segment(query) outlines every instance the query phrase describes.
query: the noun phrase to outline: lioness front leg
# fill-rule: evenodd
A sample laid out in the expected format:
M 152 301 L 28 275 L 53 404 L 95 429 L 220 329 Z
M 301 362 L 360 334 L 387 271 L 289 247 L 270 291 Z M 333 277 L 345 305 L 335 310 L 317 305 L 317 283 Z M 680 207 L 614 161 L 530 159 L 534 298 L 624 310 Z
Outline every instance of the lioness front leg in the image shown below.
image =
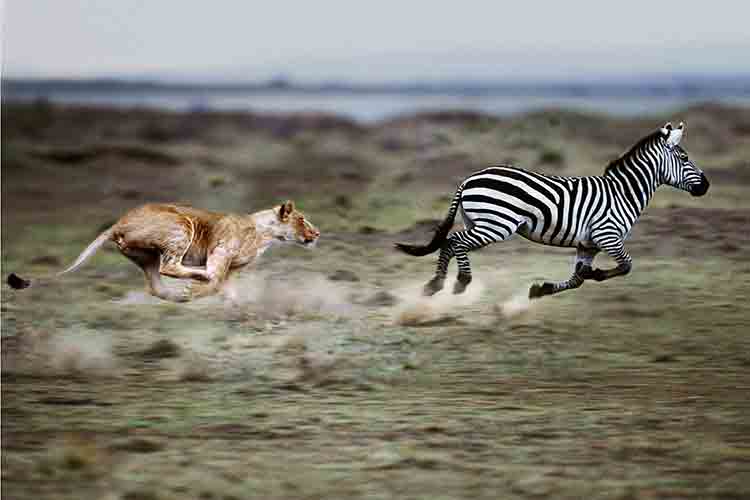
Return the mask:
M 207 281 L 200 283 L 192 283 L 190 290 L 190 299 L 194 299 L 216 294 L 228 277 L 232 262 L 235 256 L 235 252 L 224 247 L 219 246 L 212 251 L 207 258 L 206 269 Z

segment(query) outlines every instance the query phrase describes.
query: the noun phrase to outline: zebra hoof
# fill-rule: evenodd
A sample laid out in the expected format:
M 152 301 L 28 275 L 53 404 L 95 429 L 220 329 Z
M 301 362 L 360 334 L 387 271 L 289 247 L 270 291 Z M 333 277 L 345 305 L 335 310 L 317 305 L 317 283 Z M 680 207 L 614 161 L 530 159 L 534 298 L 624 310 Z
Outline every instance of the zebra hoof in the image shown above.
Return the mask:
M 593 269 L 589 266 L 584 266 L 579 263 L 576 267 L 576 274 L 581 278 L 585 280 L 589 280 L 602 281 L 606 279 L 606 272 L 600 268 Z
M 464 292 L 469 284 L 472 280 L 472 275 L 465 275 L 459 274 L 453 288 L 453 294 L 460 294 Z
M 532 285 L 529 290 L 529 299 L 534 299 L 543 297 L 543 296 L 552 294 L 554 290 L 554 284 L 547 282 L 540 285 L 536 283 Z
M 434 278 L 424 286 L 423 291 L 423 296 L 432 296 L 444 288 L 444 279 Z
M 599 282 L 603 281 L 607 279 L 607 275 L 605 270 L 597 268 L 592 271 L 592 276 L 594 280 Z
M 576 266 L 575 273 L 581 278 L 585 280 L 592 279 L 593 277 L 593 270 L 591 266 L 585 265 L 579 261 Z

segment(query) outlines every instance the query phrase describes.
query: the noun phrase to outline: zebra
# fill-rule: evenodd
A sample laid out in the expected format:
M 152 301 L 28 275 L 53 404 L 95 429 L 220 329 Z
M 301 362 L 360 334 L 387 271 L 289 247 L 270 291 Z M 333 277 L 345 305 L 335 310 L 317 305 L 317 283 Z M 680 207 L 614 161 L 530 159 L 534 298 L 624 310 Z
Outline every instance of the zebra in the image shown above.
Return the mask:
M 548 245 L 576 248 L 576 258 L 572 275 L 566 281 L 535 283 L 529 289 L 528 298 L 535 299 L 580 287 L 587 280 L 601 281 L 628 274 L 632 268 L 632 259 L 623 245 L 634 224 L 659 186 L 667 184 L 696 196 L 704 196 L 710 187 L 707 177 L 688 157 L 687 153 L 679 144 L 686 129 L 682 122 L 676 128 L 668 123 L 641 139 L 627 152 L 607 166 L 604 175 L 579 177 L 550 176 L 507 165 L 490 167 L 470 175 L 458 186 L 445 219 L 439 224 L 431 241 L 425 245 L 395 244 L 396 248 L 410 255 L 423 256 L 440 250 L 436 274 L 423 288 L 424 296 L 431 296 L 443 288 L 450 260 L 456 257 L 458 272 L 453 294 L 462 293 L 473 279 L 467 252 L 510 238 L 515 232 L 531 241 Z M 610 269 L 592 268 L 594 258 L 602 250 L 616 261 L 617 266 Z M 466 229 L 449 234 L 459 209 Z

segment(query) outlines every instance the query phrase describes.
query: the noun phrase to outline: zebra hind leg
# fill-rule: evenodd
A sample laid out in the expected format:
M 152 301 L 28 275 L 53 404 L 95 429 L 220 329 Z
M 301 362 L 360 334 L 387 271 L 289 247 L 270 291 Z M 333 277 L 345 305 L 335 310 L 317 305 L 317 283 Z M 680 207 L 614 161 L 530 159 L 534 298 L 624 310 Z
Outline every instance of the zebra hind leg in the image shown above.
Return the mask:
M 434 276 L 423 288 L 423 296 L 431 296 L 435 294 L 444 288 L 445 277 L 438 276 Z
M 510 228 L 504 226 L 504 231 L 509 234 L 501 233 L 494 225 L 488 228 L 483 225 L 475 225 L 471 229 L 455 233 L 451 238 L 453 242 L 454 250 L 458 268 L 458 274 L 453 291 L 454 295 L 463 293 L 472 281 L 472 273 L 469 259 L 468 252 L 482 248 L 493 243 L 502 241 L 515 232 L 517 225 Z
M 469 259 L 468 252 L 480 249 L 490 244 L 502 241 L 514 234 L 518 227 L 518 223 L 510 225 L 506 224 L 500 227 L 493 223 L 478 219 L 476 224 L 467 230 L 454 233 L 451 237 L 458 268 L 458 273 L 453 291 L 454 295 L 463 293 L 472 281 L 472 273 Z
M 436 274 L 430 282 L 424 287 L 424 295 L 428 296 L 433 295 L 443 288 L 450 260 L 455 256 L 458 264 L 458 273 L 456 282 L 452 293 L 457 294 L 463 293 L 472 280 L 472 274 L 468 255 L 469 251 L 478 249 L 490 244 L 504 239 L 499 233 L 480 230 L 477 226 L 470 229 L 456 232 L 451 235 L 441 249 Z M 516 227 L 511 228 L 514 232 Z
M 443 289 L 449 263 L 454 255 L 454 251 L 452 241 L 448 240 L 444 244 L 441 249 L 435 276 L 423 287 L 423 296 L 431 296 Z
M 454 285 L 453 292 L 455 294 L 459 294 L 463 293 L 472 280 L 472 277 L 469 259 L 467 249 L 460 245 L 456 252 L 456 259 L 459 271 Z

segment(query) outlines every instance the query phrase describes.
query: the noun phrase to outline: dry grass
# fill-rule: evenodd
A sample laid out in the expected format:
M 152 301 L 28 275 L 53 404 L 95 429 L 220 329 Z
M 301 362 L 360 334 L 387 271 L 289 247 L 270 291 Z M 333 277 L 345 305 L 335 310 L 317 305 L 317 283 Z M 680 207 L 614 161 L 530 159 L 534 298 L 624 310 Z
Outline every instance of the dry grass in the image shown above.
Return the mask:
M 416 221 L 442 218 L 456 181 L 465 170 L 510 159 L 534 168 L 546 148 L 560 152 L 563 163 L 536 167 L 563 175 L 601 173 L 607 160 L 667 117 L 625 120 L 563 112 L 544 112 L 504 119 L 457 113 L 425 114 L 367 128 L 336 119 L 210 113 L 186 116 L 151 112 L 3 106 L 2 270 L 46 274 L 70 261 L 108 220 L 146 199 L 190 202 L 210 209 L 251 211 L 262 205 L 256 195 L 278 171 L 294 172 L 304 157 L 319 165 L 331 161 L 319 186 L 306 171 L 296 201 L 324 233 L 313 252 L 292 248 L 276 250 L 234 284 L 234 295 L 175 306 L 145 296 L 140 271 L 113 252 L 101 251 L 89 265 L 53 287 L 2 293 L 2 493 L 9 498 L 356 498 L 741 498 L 750 497 L 748 400 L 750 268 L 741 250 L 748 246 L 748 185 L 736 166 L 750 156 L 749 111 L 702 105 L 677 114 L 689 124 L 687 150 L 716 177 L 708 197 L 697 199 L 665 188 L 635 228 L 628 246 L 636 264 L 630 276 L 530 303 L 526 297 L 531 282 L 569 277 L 573 253 L 514 240 L 471 255 L 475 280 L 464 295 L 452 296 L 451 287 L 427 300 L 419 293 L 434 271 L 435 256 L 414 259 L 392 251 L 393 241 L 423 241 L 432 226 Z M 153 156 L 101 153 L 63 164 L 32 153 L 61 151 L 72 143 L 91 153 L 119 143 L 178 159 L 165 176 Z M 346 200 L 336 189 L 339 173 L 350 183 L 367 180 Z
M 75 329 L 56 331 L 30 329 L 16 336 L 11 343 L 3 345 L 3 373 L 43 377 L 55 377 L 66 376 L 99 378 L 119 376 L 119 364 L 112 351 L 112 343 L 106 332 L 88 332 Z

